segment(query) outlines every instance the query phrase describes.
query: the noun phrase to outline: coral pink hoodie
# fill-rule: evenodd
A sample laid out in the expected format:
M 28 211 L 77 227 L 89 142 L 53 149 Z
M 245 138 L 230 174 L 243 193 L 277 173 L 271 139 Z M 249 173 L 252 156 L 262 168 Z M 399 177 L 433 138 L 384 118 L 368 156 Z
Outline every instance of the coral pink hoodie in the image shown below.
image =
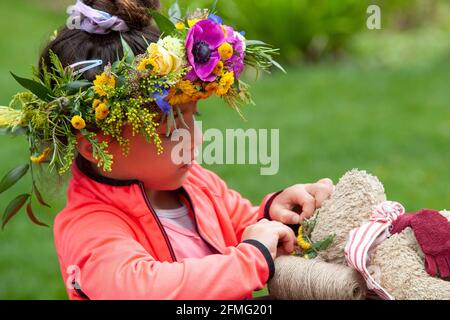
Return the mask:
M 267 248 L 255 240 L 240 241 L 246 227 L 269 215 L 267 210 L 276 194 L 267 195 L 260 207 L 255 207 L 238 193 L 228 188 L 218 176 L 194 163 L 183 186 L 178 190 L 181 198 L 194 215 L 199 234 L 217 253 L 201 259 L 187 259 L 178 263 L 167 236 L 146 195 L 143 183 L 138 180 L 117 180 L 99 176 L 79 158 L 72 168 L 72 177 L 68 187 L 66 207 L 57 215 L 54 225 L 54 237 L 62 274 L 70 299 L 241 299 L 250 297 L 253 290 L 261 289 L 274 273 L 274 263 Z

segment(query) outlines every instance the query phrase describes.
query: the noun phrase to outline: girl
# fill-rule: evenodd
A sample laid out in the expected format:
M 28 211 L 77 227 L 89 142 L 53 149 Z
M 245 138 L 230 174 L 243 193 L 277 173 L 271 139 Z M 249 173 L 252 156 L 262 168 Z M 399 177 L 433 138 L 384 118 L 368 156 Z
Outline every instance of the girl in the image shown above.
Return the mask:
M 292 252 L 294 248 L 295 234 L 287 224 L 297 224 L 312 214 L 332 192 L 333 185 L 330 179 L 324 179 L 312 184 L 297 184 L 279 192 L 267 195 L 259 206 L 254 206 L 235 191 L 228 188 L 218 176 L 200 166 L 195 160 L 195 149 L 202 141 L 191 141 L 191 162 L 178 165 L 170 157 L 175 142 L 165 135 L 168 126 L 166 121 L 158 130 L 164 152 L 160 155 L 156 146 L 150 143 L 141 135 L 134 135 L 131 124 L 124 124 L 123 137 L 129 140 L 129 155 L 123 156 L 119 142 L 97 131 L 99 140 L 108 142 L 114 160 L 113 171 L 105 171 L 97 166 L 98 159 L 90 141 L 83 134 L 77 133 L 77 156 L 72 168 L 72 175 L 67 192 L 67 205 L 57 216 L 54 225 L 54 237 L 62 274 L 70 299 L 242 299 L 251 297 L 252 291 L 261 289 L 274 273 L 274 260 L 277 255 Z M 117 53 L 123 51 L 121 35 L 135 55 L 144 53 L 149 43 L 157 42 L 159 34 L 151 25 L 151 20 L 145 9 L 159 7 L 159 2 L 150 0 L 85 0 L 82 4 L 96 10 L 85 13 L 89 20 L 89 12 L 106 14 L 114 23 L 92 25 L 91 21 L 82 21 L 73 28 L 64 27 L 43 52 L 40 61 L 49 66 L 52 52 L 58 56 L 64 67 L 80 61 L 99 59 L 107 63 L 115 60 Z M 181 103 L 178 107 L 182 115 L 175 118 L 177 127 L 186 126 L 193 137 L 200 137 L 194 123 L 197 105 L 192 103 Z M 83 76 L 86 80 L 93 81 L 105 63 L 100 67 L 84 71 Z M 294 207 L 302 207 L 300 214 L 294 211 Z

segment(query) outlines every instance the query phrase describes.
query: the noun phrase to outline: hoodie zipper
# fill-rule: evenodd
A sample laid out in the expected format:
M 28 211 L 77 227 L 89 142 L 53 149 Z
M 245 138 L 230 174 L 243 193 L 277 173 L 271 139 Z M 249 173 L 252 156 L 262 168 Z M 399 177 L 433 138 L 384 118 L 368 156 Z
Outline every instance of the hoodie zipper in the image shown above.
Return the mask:
M 176 262 L 177 260 L 172 246 L 170 242 L 167 234 L 159 219 L 152 206 L 145 191 L 145 189 L 142 182 L 139 182 L 139 185 L 147 206 L 154 217 L 165 239 L 167 245 L 169 249 L 169 251 L 173 261 Z

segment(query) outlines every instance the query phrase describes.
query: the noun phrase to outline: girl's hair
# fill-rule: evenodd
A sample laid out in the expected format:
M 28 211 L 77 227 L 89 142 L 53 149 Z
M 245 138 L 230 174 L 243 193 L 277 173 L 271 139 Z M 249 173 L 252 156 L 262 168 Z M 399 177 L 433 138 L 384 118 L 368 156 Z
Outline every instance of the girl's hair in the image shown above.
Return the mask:
M 66 25 L 58 31 L 56 38 L 45 47 L 40 56 L 39 63 L 39 70 L 42 70 L 42 62 L 47 66 L 51 66 L 49 51 L 53 51 L 59 58 L 64 68 L 65 67 L 80 61 L 98 59 L 103 60 L 103 65 L 85 72 L 83 76 L 86 80 L 93 81 L 96 75 L 100 73 L 108 62 L 113 62 L 123 57 L 123 49 L 119 32 L 112 31 L 108 34 L 103 35 L 97 34 L 91 34 L 78 29 L 69 29 Z M 145 52 L 148 43 L 157 41 L 159 34 L 158 29 L 153 26 L 151 17 L 148 12 L 148 8 L 155 9 L 159 8 L 159 0 L 83 0 L 83 3 L 95 9 L 107 12 L 124 20 L 129 28 L 128 32 L 122 32 L 122 36 L 135 54 L 141 54 Z
M 81 77 L 92 82 L 96 75 L 103 71 L 104 66 L 117 60 L 123 57 L 123 51 L 121 35 L 130 47 L 135 55 L 144 53 L 149 43 L 157 41 L 160 35 L 158 29 L 152 24 L 152 20 L 147 10 L 149 8 L 154 9 L 158 9 L 160 5 L 159 0 L 83 0 L 83 3 L 95 9 L 107 12 L 124 20 L 130 31 L 120 33 L 112 31 L 108 34 L 103 35 L 97 34 L 91 34 L 78 29 L 70 29 L 66 26 L 61 27 L 57 33 L 56 38 L 46 45 L 40 56 L 38 64 L 41 75 L 43 64 L 51 67 L 50 50 L 58 56 L 64 68 L 79 61 L 99 59 L 103 60 L 103 65 L 85 72 Z M 67 184 L 70 175 L 53 175 L 48 173 L 48 171 L 38 170 L 39 176 L 38 181 L 50 189 L 48 193 L 54 196 L 62 196 L 61 191 L 65 189 L 61 187 Z M 76 158 L 80 157 L 84 159 L 79 153 Z

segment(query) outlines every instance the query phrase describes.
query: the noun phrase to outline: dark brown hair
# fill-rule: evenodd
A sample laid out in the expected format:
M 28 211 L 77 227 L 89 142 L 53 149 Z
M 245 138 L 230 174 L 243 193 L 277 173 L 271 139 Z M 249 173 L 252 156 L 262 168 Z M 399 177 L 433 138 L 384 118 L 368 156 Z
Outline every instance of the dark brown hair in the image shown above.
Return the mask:
M 102 71 L 104 66 L 117 60 L 123 57 L 123 50 L 120 37 L 120 33 L 113 31 L 105 35 L 91 34 L 81 30 L 75 29 L 69 29 L 66 25 L 58 31 L 57 37 L 48 44 L 41 53 L 39 61 L 39 69 L 42 70 L 42 62 L 47 66 L 51 66 L 49 51 L 52 50 L 59 58 L 64 67 L 83 60 L 102 59 L 103 65 L 85 72 L 82 76 L 87 80 L 91 81 Z M 148 8 L 155 9 L 159 9 L 159 0 L 82 0 L 85 4 L 90 6 L 95 9 L 104 11 L 123 19 L 129 27 L 129 31 L 121 33 L 124 39 L 135 54 L 141 54 L 145 52 L 148 43 L 157 41 L 159 36 L 159 32 L 157 28 L 153 26 L 151 17 L 147 10 Z

